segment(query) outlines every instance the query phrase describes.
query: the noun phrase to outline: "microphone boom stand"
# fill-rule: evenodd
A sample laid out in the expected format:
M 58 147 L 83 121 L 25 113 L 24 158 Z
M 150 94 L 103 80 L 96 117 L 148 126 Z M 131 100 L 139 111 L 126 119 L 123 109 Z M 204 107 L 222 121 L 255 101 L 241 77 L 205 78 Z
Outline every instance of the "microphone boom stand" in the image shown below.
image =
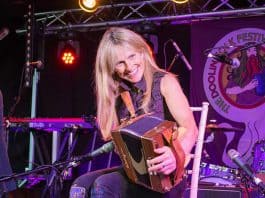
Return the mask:
M 43 165 L 39 167 L 32 170 L 26 171 L 22 173 L 14 174 L 7 176 L 1 177 L 0 179 L 0 183 L 8 181 L 14 179 L 23 178 L 26 176 L 36 173 L 46 171 L 51 169 L 52 170 L 47 180 L 47 185 L 45 189 L 44 188 L 43 196 L 41 197 L 45 197 L 45 194 L 50 187 L 54 184 L 54 180 L 57 181 L 54 179 L 58 178 L 58 174 L 64 171 L 64 170 L 78 166 L 80 164 L 85 161 L 90 161 L 95 158 L 92 155 L 88 154 L 84 155 L 82 155 L 66 161 L 60 162 L 56 162 L 51 165 Z M 58 198 L 59 198 L 61 189 L 55 188 L 53 188 L 54 192 L 50 192 L 57 196 L 55 197 Z M 60 172 L 59 171 L 59 170 L 63 170 Z

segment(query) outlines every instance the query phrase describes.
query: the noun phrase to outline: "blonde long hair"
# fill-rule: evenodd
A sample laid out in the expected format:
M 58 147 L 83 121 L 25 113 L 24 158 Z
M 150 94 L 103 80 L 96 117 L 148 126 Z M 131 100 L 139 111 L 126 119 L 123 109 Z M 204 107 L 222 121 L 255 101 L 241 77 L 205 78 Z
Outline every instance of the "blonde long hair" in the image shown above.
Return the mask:
M 115 108 L 116 99 L 119 94 L 119 79 L 115 78 L 114 64 L 115 62 L 114 58 L 117 57 L 116 50 L 118 46 L 128 45 L 139 51 L 143 52 L 145 68 L 144 73 L 144 77 L 146 81 L 146 90 L 143 101 L 142 106 L 145 112 L 148 112 L 148 103 L 150 102 L 151 94 L 151 90 L 153 79 L 153 73 L 160 70 L 155 61 L 153 56 L 152 51 L 149 46 L 146 42 L 141 36 L 134 32 L 128 29 L 124 28 L 116 27 L 112 27 L 107 30 L 104 34 L 100 42 L 97 52 L 95 66 L 95 78 L 96 84 L 97 106 L 97 117 L 99 126 L 104 140 L 107 140 L 111 138 L 111 131 L 113 126 L 118 123 L 117 116 Z

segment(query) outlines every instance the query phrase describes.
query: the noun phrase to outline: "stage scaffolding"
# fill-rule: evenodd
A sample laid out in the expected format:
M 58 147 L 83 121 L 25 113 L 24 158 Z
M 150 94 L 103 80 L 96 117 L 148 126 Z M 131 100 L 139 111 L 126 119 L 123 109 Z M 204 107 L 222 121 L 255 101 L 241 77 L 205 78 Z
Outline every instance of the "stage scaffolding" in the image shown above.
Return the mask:
M 165 22 L 176 24 L 190 23 L 198 21 L 213 20 L 218 20 L 226 18 L 234 18 L 256 16 L 260 16 L 265 15 L 265 5 L 264 0 L 191 0 L 185 4 L 177 4 L 170 0 L 150 0 L 148 1 L 137 1 L 125 3 L 120 3 L 123 1 L 111 1 L 114 3 L 99 6 L 97 10 L 93 13 L 87 13 L 80 9 L 70 9 L 44 12 L 36 13 L 35 16 L 37 22 L 42 24 L 45 30 L 45 34 L 55 34 L 61 31 L 68 30 L 91 31 L 100 28 L 104 28 L 115 25 L 129 25 L 144 22 L 156 22 L 158 25 Z M 27 30 L 23 29 L 17 29 L 17 33 L 23 33 Z

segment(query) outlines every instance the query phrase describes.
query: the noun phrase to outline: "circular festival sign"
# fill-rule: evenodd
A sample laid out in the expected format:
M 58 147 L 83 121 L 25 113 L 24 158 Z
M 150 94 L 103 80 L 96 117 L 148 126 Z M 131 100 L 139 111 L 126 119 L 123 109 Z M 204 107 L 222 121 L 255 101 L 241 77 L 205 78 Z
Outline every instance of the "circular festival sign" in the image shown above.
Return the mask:
M 252 157 L 256 158 L 252 155 L 253 145 L 261 140 L 265 138 L 264 132 L 265 128 L 264 121 L 265 123 L 265 30 L 257 28 L 243 28 L 228 33 L 221 38 L 214 46 L 209 54 L 216 56 L 214 57 L 209 57 L 206 62 L 203 74 L 203 85 L 206 96 L 209 102 L 216 112 L 228 120 L 229 120 L 245 124 L 245 131 L 242 133 L 231 131 L 223 134 L 226 136 L 226 144 L 223 150 L 222 161 L 227 165 L 231 167 L 235 167 L 227 155 L 227 149 L 232 146 L 237 149 L 243 158 L 249 163 Z M 233 128 L 230 124 L 225 121 L 219 125 Z M 224 60 L 221 62 L 217 61 L 213 58 L 217 58 Z M 229 64 L 223 63 L 224 62 L 230 62 Z
M 233 60 L 234 64 L 231 65 L 217 61 L 213 58 L 208 58 L 204 67 L 203 80 L 203 84 L 206 95 L 211 105 L 219 114 L 228 119 L 238 122 L 251 122 L 256 120 L 262 116 L 264 116 L 265 108 L 265 43 L 265 30 L 256 28 L 243 28 L 229 33 L 219 40 L 212 49 L 211 54 L 216 55 L 225 55 L 228 59 Z

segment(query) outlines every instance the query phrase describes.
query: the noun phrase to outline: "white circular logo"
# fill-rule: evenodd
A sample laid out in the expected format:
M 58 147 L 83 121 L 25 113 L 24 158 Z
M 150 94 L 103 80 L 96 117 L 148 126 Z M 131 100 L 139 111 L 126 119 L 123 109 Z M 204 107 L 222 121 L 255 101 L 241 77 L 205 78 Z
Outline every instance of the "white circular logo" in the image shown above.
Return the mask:
M 265 108 L 265 44 L 261 43 L 265 41 L 265 30 L 256 28 L 244 28 L 229 33 L 219 40 L 211 50 L 211 54 L 216 55 L 221 55 L 226 54 L 230 60 L 237 60 L 236 63 L 231 65 L 217 61 L 213 58 L 208 58 L 206 62 L 203 77 L 203 84 L 206 95 L 210 103 L 215 110 L 224 117 L 231 120 L 239 122 L 246 122 L 255 120 L 264 114 Z

